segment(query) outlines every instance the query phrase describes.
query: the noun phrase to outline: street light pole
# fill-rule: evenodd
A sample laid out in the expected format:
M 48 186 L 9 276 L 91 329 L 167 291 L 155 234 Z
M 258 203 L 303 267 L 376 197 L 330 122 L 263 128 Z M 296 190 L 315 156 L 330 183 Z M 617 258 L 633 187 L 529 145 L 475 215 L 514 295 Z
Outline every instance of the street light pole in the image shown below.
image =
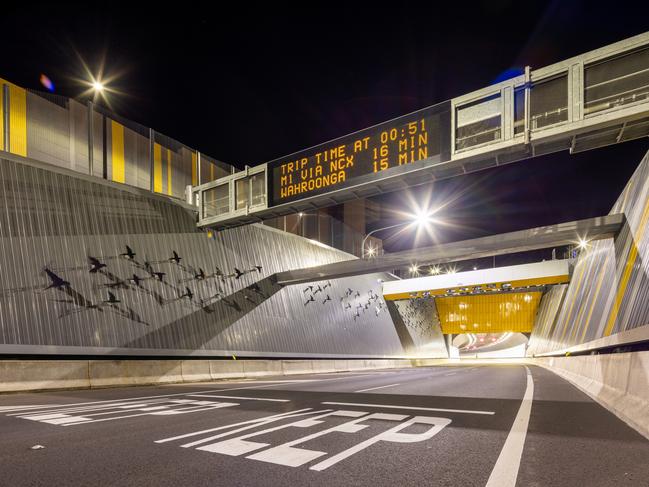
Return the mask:
M 377 229 L 370 231 L 364 238 L 362 242 L 361 250 L 362 252 L 362 256 L 364 259 L 366 254 L 365 251 L 365 244 L 368 238 L 369 237 L 374 233 L 381 231 L 406 225 L 411 225 L 415 222 L 403 222 L 396 224 Z

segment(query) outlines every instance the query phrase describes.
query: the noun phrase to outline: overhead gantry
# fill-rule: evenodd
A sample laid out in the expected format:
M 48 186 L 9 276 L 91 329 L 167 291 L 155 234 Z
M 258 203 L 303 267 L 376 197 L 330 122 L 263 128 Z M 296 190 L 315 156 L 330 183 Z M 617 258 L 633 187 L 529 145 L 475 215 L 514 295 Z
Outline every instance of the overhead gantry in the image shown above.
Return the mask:
M 563 150 L 574 153 L 631 140 L 649 135 L 649 33 L 645 33 L 537 70 L 525 67 L 524 73 L 511 79 L 334 140 L 245 170 L 192 188 L 192 201 L 200 206 L 198 227 L 226 228 L 311 209 L 335 205 L 351 199 L 362 198 L 431 182 Z

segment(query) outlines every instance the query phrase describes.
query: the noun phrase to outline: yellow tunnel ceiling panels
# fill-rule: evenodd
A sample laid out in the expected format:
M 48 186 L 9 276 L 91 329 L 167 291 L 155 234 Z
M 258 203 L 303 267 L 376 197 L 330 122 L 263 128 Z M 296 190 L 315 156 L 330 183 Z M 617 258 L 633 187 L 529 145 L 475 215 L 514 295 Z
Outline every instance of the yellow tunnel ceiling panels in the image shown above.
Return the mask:
M 440 297 L 435 299 L 443 334 L 477 333 L 531 332 L 542 292 L 525 292 L 523 293 L 509 293 L 467 296 Z
M 467 293 L 494 292 L 530 286 L 538 286 L 565 283 L 570 281 L 569 260 L 553 260 L 541 262 L 514 266 L 484 269 L 453 274 L 438 275 L 384 282 L 383 287 L 384 298 L 388 300 L 408 299 L 413 297 L 440 296 L 456 292 Z

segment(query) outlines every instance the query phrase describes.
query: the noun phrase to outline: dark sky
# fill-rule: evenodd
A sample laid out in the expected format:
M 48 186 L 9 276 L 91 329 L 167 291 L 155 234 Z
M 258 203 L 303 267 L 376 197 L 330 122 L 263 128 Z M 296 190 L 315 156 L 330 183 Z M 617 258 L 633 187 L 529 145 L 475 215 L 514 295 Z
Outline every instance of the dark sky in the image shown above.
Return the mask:
M 120 75 L 112 84 L 124 94 L 111 97 L 115 111 L 222 160 L 239 166 L 257 164 L 491 84 L 506 70 L 530 65 L 534 69 L 649 30 L 649 8 L 646 2 L 553 1 L 549 2 L 493 0 L 478 2 L 427 2 L 423 5 L 401 1 L 386 9 L 376 2 L 353 6 L 328 3 L 307 9 L 271 3 L 261 7 L 241 1 L 238 13 L 229 14 L 216 3 L 204 8 L 176 4 L 173 9 L 154 4 L 135 8 L 133 4 L 66 5 L 53 2 L 42 5 L 13 2 L 4 6 L 0 22 L 0 76 L 23 86 L 39 89 L 39 73 L 46 73 L 56 85 L 56 93 L 76 97 L 83 89 L 71 80 L 82 75 L 80 57 L 96 72 L 103 58 L 107 75 Z M 646 140 L 572 156 L 560 153 L 441 183 L 432 188 L 436 195 L 464 195 L 447 208 L 445 216 L 458 225 L 458 231 L 445 233 L 444 240 L 496 232 L 606 213 L 649 145 Z M 396 207 L 405 195 L 392 195 L 388 200 Z

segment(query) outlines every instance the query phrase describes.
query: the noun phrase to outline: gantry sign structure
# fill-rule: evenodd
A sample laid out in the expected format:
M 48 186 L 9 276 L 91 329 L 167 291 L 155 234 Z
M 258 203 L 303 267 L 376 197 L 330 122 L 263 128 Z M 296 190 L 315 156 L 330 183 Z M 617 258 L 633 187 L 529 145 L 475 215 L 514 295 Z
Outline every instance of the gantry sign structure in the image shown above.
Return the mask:
M 199 206 L 199 227 L 226 228 L 311 209 L 335 205 L 351 199 L 362 198 L 464 174 L 563 150 L 575 153 L 642 137 L 649 135 L 649 32 L 534 71 L 526 66 L 524 74 L 508 80 L 331 141 L 233 174 L 192 188 L 192 201 Z

